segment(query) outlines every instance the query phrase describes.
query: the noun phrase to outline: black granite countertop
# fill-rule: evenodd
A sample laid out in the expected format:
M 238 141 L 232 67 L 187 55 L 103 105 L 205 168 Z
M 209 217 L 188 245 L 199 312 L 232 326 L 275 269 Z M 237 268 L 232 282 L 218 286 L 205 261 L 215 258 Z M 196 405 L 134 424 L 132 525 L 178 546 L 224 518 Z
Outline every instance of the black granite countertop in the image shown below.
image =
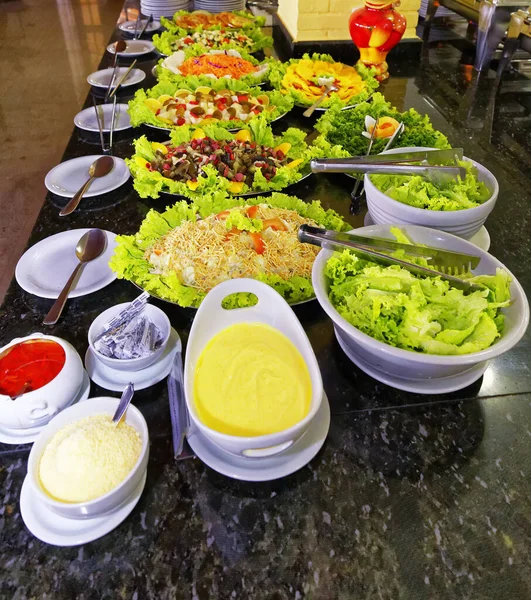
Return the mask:
M 31 535 L 20 518 L 19 497 L 30 447 L 0 445 L 0 598 L 167 599 L 405 599 L 522 599 L 531 597 L 531 510 L 529 446 L 531 442 L 531 388 L 530 333 L 511 351 L 491 363 L 484 376 L 472 386 L 453 394 L 426 396 L 397 391 L 368 377 L 345 357 L 334 338 L 331 323 L 315 301 L 295 309 L 317 354 L 332 412 L 329 437 L 312 463 L 289 477 L 266 483 L 244 483 L 221 476 L 196 459 L 174 461 L 166 386 L 164 382 L 136 394 L 134 401 L 148 421 L 151 443 L 147 483 L 138 505 L 121 525 L 101 539 L 77 548 L 58 548 L 44 544 Z M 491 252 L 515 274 L 529 295 L 531 291 L 531 194 L 529 190 L 531 103 L 529 81 L 509 73 L 494 96 L 496 82 L 487 75 L 477 83 L 470 75 L 468 50 L 455 43 L 435 41 L 424 49 L 422 56 L 391 64 L 391 77 L 382 91 L 400 109 L 412 107 L 429 114 L 437 128 L 495 174 L 501 187 L 498 204 L 486 223 L 492 239 Z M 95 226 L 121 233 L 133 233 L 150 207 L 163 209 L 172 199 L 140 200 L 130 182 L 113 193 L 86 200 L 67 220 L 57 217 L 66 200 L 48 194 L 28 245 L 62 230 Z M 88 325 L 104 309 L 137 296 L 137 290 L 127 282 L 117 281 L 97 293 L 70 301 L 52 333 L 70 341 L 83 357 L 86 350 Z M 0 312 L 0 345 L 38 330 L 51 302 L 25 293 L 13 281 Z M 322 176 L 311 178 L 292 191 L 304 199 L 319 198 L 359 227 L 364 214 L 349 215 L 349 181 L 342 176 Z M 75 129 L 63 159 L 99 152 L 98 137 Z M 195 312 L 158 302 L 185 341 Z M 131 140 L 142 132 L 157 140 L 154 130 L 117 133 L 116 155 L 131 155 Z M 311 128 L 298 112 L 274 125 L 279 130 L 290 124 Z M 149 73 L 156 57 L 139 57 L 139 66 Z M 90 396 L 113 395 L 93 384 Z M 134 90 L 121 92 L 125 101 Z

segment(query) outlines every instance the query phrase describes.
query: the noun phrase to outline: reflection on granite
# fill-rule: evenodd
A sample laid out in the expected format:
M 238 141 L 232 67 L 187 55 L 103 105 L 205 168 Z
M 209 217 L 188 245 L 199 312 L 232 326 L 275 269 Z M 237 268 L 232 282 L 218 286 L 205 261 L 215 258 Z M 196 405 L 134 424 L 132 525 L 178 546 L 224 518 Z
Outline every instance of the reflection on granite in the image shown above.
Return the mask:
M 333 414 L 329 437 L 319 455 L 304 469 L 279 481 L 249 485 L 219 475 L 194 458 L 176 462 L 172 457 L 170 419 L 165 381 L 135 395 L 134 401 L 148 420 L 151 442 L 147 485 L 139 503 L 125 522 L 104 538 L 78 548 L 53 548 L 36 540 L 22 524 L 18 502 L 29 448 L 0 445 L 0 598 L 40 598 L 229 599 L 427 599 L 522 599 L 531 597 L 531 510 L 528 450 L 531 431 L 530 333 L 509 353 L 493 361 L 481 380 L 463 390 L 451 394 L 424 396 L 394 390 L 369 378 L 347 359 L 335 341 L 332 325 L 315 301 L 295 308 L 315 350 Z M 451 141 L 495 173 L 500 183 L 499 201 L 487 224 L 492 240 L 491 251 L 514 273 L 527 291 L 531 290 L 529 229 L 531 202 L 527 177 L 495 124 L 491 142 L 475 136 L 457 118 L 469 82 L 464 82 L 459 50 L 442 44 L 428 49 L 429 67 L 414 60 L 394 65 L 383 92 L 396 106 L 426 112 Z M 114 192 L 84 201 L 66 221 L 57 216 L 64 200 L 48 194 L 28 245 L 65 229 L 97 226 L 118 233 L 134 233 L 149 209 L 165 209 L 175 198 L 139 199 L 130 182 Z M 82 356 L 87 348 L 87 327 L 102 310 L 135 297 L 138 292 L 129 282 L 117 281 L 103 290 L 68 302 L 62 318 L 51 332 L 70 341 Z M 0 344 L 42 329 L 41 322 L 52 302 L 26 294 L 13 282 L 0 312 Z M 353 226 L 362 226 L 365 206 L 359 215 L 349 215 L 351 181 L 343 176 L 313 176 L 293 190 L 305 200 L 318 198 L 345 216 Z M 185 344 L 195 311 L 153 301 L 164 309 Z M 116 154 L 124 158 L 132 154 L 131 140 L 141 134 L 159 140 L 165 135 L 145 127 L 116 136 Z M 63 158 L 93 153 L 97 138 L 75 130 Z M 276 131 L 293 124 L 310 130 L 312 123 L 297 111 L 275 125 Z M 154 83 L 149 71 L 157 59 L 140 56 L 138 66 L 147 72 L 146 87 Z M 502 84 L 496 110 L 502 114 L 508 100 Z M 135 89 L 123 89 L 119 101 L 127 101 Z M 90 396 L 110 394 L 93 384 Z

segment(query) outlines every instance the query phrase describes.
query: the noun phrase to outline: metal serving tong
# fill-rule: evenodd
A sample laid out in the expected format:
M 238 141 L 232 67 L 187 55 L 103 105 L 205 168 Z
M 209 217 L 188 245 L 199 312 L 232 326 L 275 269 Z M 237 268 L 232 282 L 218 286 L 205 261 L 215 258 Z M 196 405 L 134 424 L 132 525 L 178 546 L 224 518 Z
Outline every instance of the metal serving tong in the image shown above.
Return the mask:
M 350 249 L 368 260 L 387 265 L 398 265 L 417 275 L 434 277 L 439 276 L 443 279 L 449 281 L 454 287 L 470 293 L 484 288 L 458 277 L 459 274 L 464 274 L 478 266 L 481 257 L 431 247 L 412 244 L 406 244 L 383 238 L 356 235 L 338 232 L 306 225 L 301 225 L 298 231 L 298 238 L 300 242 L 313 244 L 325 248 L 335 250 Z M 409 256 L 423 257 L 432 268 L 424 267 L 384 253 L 389 252 L 395 252 L 403 249 Z
M 447 150 L 427 150 L 388 154 L 382 154 L 359 157 L 352 157 L 336 159 L 316 159 L 311 161 L 310 165 L 313 172 L 324 172 L 384 174 L 413 175 L 420 175 L 436 185 L 446 183 L 460 177 L 464 179 L 466 171 L 463 167 L 455 166 L 440 166 L 441 162 L 455 161 L 456 157 L 462 159 L 463 151 L 460 147 Z

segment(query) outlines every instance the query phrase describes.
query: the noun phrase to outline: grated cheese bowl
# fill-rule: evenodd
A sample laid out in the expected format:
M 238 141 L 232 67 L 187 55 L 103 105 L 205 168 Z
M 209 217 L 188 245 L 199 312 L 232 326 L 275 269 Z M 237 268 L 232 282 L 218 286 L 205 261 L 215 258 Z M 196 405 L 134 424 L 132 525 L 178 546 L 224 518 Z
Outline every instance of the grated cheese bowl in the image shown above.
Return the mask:
M 75 519 L 82 519 L 102 516 L 117 509 L 127 501 L 140 483 L 147 469 L 149 454 L 149 436 L 146 422 L 141 412 L 130 403 L 124 418 L 126 423 L 132 426 L 140 436 L 142 444 L 141 451 L 136 463 L 125 479 L 117 486 L 102 496 L 86 502 L 64 502 L 54 499 L 47 494 L 40 481 L 39 474 L 39 466 L 42 455 L 47 445 L 58 431 L 72 422 L 91 416 L 103 414 L 109 414 L 112 418 L 119 402 L 119 398 L 108 397 L 90 398 L 64 410 L 48 423 L 33 445 L 28 460 L 28 479 L 34 495 L 42 502 L 55 512 L 63 516 Z
M 228 280 L 218 285 L 207 294 L 198 310 L 192 326 L 186 352 L 184 375 L 184 383 L 186 403 L 192 423 L 204 435 L 218 447 L 232 454 L 252 459 L 257 459 L 278 454 L 286 450 L 305 433 L 321 405 L 323 390 L 321 375 L 315 355 L 305 332 L 295 314 L 286 301 L 271 287 L 261 282 L 246 278 Z M 251 322 L 267 324 L 286 336 L 295 346 L 302 356 L 308 368 L 312 385 L 312 395 L 309 413 L 300 421 L 290 428 L 272 434 L 256 436 L 235 436 L 222 433 L 208 427 L 200 419 L 194 403 L 194 379 L 197 362 L 203 350 L 213 336 L 231 325 Z M 222 302 L 227 296 L 239 292 L 254 293 L 259 300 L 255 306 L 227 310 L 222 307 Z

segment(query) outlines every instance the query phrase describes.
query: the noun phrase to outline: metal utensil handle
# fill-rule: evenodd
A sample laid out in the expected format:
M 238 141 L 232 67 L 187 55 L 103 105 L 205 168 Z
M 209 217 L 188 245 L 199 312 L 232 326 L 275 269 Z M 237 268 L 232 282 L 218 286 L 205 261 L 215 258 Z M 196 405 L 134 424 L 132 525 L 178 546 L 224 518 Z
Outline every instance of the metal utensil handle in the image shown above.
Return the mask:
M 333 86 L 329 85 L 315 103 L 309 108 L 303 112 L 303 116 L 306 117 L 310 117 L 313 113 L 320 105 L 330 93 L 331 90 Z
M 110 131 L 109 146 L 109 151 L 112 155 L 113 145 L 113 136 L 115 124 L 116 109 L 117 99 L 116 94 L 113 99 L 113 105 L 111 119 Z
M 434 166 L 412 165 L 406 165 L 394 163 L 381 163 L 377 164 L 369 163 L 353 163 L 339 159 L 334 163 L 324 163 L 321 159 L 311 161 L 310 165 L 313 172 L 327 172 L 375 174 L 419 175 L 426 176 L 432 171 L 437 171 L 455 176 L 461 175 L 462 168 L 449 166 Z
M 138 37 L 134 39 L 140 39 L 144 33 L 148 25 L 152 22 L 153 18 L 153 15 L 151 15 L 150 14 L 149 19 L 147 19 L 145 24 L 144 25 L 144 26 L 138 35 Z
M 66 216 L 72 213 L 76 209 L 80 202 L 83 196 L 93 182 L 95 178 L 94 176 L 91 176 L 83 185 L 65 207 L 60 211 L 59 216 Z
M 182 352 L 178 351 L 175 356 L 172 370 L 167 379 L 168 394 L 171 420 L 172 426 L 172 436 L 174 452 L 174 456 L 177 457 L 182 453 L 185 439 L 190 427 L 190 422 L 184 394 Z
M 57 299 L 43 321 L 43 325 L 54 325 L 58 320 L 62 312 L 71 289 L 79 271 L 83 265 L 80 261 L 75 268 Z
M 118 53 L 115 51 L 113 70 L 109 84 L 106 91 L 105 98 L 105 103 L 109 98 L 109 96 L 115 81 L 117 68 L 118 66 Z
M 101 147 L 103 152 L 105 152 L 105 142 L 104 138 L 103 129 L 104 123 L 101 122 L 98 108 L 99 108 L 94 97 L 92 98 L 96 116 L 99 132 L 100 140 Z
M 137 59 L 135 59 L 124 74 L 116 86 L 110 94 L 109 99 L 114 96 L 125 80 L 132 69 L 136 64 L 137 63 Z
M 370 155 L 375 137 L 375 135 L 377 128 L 379 119 L 377 119 L 373 127 L 371 134 L 367 151 L 366 156 Z M 361 184 L 363 178 L 356 177 L 355 183 L 352 191 L 351 196 L 353 199 L 358 195 L 358 191 Z
M 126 387 L 123 392 L 120 399 L 119 403 L 112 420 L 116 426 L 120 422 L 128 407 L 134 394 L 134 385 L 131 381 Z

